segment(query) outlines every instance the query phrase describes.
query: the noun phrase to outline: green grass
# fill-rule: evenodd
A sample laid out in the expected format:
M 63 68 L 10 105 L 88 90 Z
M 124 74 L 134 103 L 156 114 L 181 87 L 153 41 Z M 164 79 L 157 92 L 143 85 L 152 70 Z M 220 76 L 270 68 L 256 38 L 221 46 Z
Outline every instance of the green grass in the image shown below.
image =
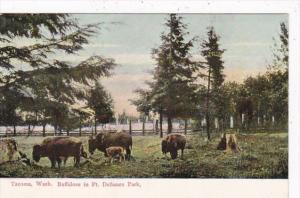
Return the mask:
M 288 144 L 288 138 L 287 133 L 260 133 L 256 134 L 242 134 L 238 135 L 238 142 L 243 152 L 237 154 L 233 153 L 225 153 L 216 149 L 219 139 L 218 135 L 209 142 L 207 142 L 204 137 L 197 135 L 188 135 L 188 142 L 183 159 L 171 160 L 169 155 L 165 156 L 161 153 L 160 138 L 156 136 L 133 136 L 133 149 L 132 153 L 134 160 L 118 163 L 110 164 L 101 152 L 97 151 L 92 157 L 92 163 L 88 162 L 78 168 L 73 167 L 73 159 L 69 159 L 66 166 L 59 169 L 51 169 L 49 160 L 43 157 L 37 165 L 29 166 L 25 166 L 21 163 L 12 162 L 0 165 L 0 177 L 79 177 L 83 178 L 100 177 L 123 177 L 154 178 L 229 178 L 287 178 L 288 170 L 288 154 L 287 150 Z M 19 144 L 19 150 L 25 152 L 31 159 L 32 146 L 36 143 L 41 142 L 43 138 L 37 137 L 16 137 Z M 82 137 L 85 147 L 87 146 L 87 137 Z M 85 163 L 83 158 L 82 163 Z

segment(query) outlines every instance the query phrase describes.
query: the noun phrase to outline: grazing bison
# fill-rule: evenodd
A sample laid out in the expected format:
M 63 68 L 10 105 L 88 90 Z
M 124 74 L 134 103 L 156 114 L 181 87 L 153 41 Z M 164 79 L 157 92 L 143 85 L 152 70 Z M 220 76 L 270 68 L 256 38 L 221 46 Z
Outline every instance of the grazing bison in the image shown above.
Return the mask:
M 124 148 L 119 146 L 111 146 L 113 147 L 106 148 L 106 152 L 109 158 L 110 163 L 112 163 L 114 158 L 117 157 L 118 157 L 120 162 L 123 160 L 121 159 L 125 160 L 124 152 Z
M 183 153 L 185 146 L 186 142 L 186 138 L 184 135 L 178 134 L 169 134 L 163 139 L 161 144 L 162 146 L 162 152 L 163 154 L 167 154 L 169 151 L 172 159 L 176 159 L 178 154 L 177 150 L 181 149 L 181 157 L 183 157 Z
M 1 154 L 0 163 L 1 163 L 5 160 L 3 159 L 2 158 L 2 157 L 7 156 L 9 161 L 11 161 L 12 160 L 14 155 L 17 151 L 17 143 L 15 139 L 11 138 L 3 138 L 5 139 L 0 139 L 0 146 Z
M 116 133 L 98 133 L 95 138 L 91 137 L 90 138 L 88 141 L 89 146 L 89 150 L 90 154 L 93 154 L 96 149 L 100 150 L 100 151 L 104 152 L 105 156 L 108 157 L 107 153 L 106 148 L 113 146 L 118 146 L 124 148 L 126 151 L 126 158 L 129 159 L 130 159 L 132 146 L 132 136 L 124 132 L 118 132 Z
M 50 138 L 46 138 L 42 143 L 38 145 L 34 145 L 33 148 L 32 156 L 34 161 L 39 162 L 40 158 L 43 157 L 48 157 L 51 162 L 51 167 L 55 169 L 56 161 L 58 164 L 58 168 L 60 168 L 61 162 L 63 158 L 65 163 L 68 157 L 73 156 L 74 158 L 74 166 L 79 166 L 81 156 L 86 157 L 86 153 L 84 151 L 82 143 L 80 139 L 72 137 L 52 137 Z

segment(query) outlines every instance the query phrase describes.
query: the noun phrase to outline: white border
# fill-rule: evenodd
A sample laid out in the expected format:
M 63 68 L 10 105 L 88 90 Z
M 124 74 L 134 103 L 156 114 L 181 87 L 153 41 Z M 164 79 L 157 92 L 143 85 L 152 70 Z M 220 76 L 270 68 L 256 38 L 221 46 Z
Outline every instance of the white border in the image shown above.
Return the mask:
M 177 13 L 290 13 L 297 10 L 298 4 L 296 0 L 276 1 L 249 1 L 227 0 L 222 1 L 190 0 L 164 0 L 160 1 L 154 0 L 82 0 L 0 0 L 0 12 L 5 13 L 5 12 L 14 13 L 68 13 L 168 13 L 172 12 Z
M 168 13 L 172 12 L 181 13 L 289 13 L 290 43 L 290 61 L 289 78 L 290 82 L 289 87 L 289 197 L 296 198 L 300 198 L 300 193 L 299 189 L 300 183 L 300 164 L 299 160 L 300 154 L 300 148 L 299 144 L 300 136 L 300 115 L 299 117 L 300 107 L 299 102 L 300 97 L 299 84 L 300 86 L 299 35 L 299 1 L 194 1 L 167 1 L 149 0 L 131 1 L 127 0 L 123 1 L 103 0 L 32 0 L 0 0 L 0 13 Z M 179 188 L 194 190 L 192 192 L 184 194 L 187 197 L 222 197 L 226 196 L 233 197 L 279 197 L 284 197 L 279 191 L 285 187 L 273 184 L 278 182 L 284 185 L 284 180 L 210 180 L 184 180 L 184 182 L 177 180 L 171 180 L 179 184 Z M 146 194 L 147 189 L 135 195 L 141 197 L 150 197 L 153 193 Z M 198 191 L 212 181 L 211 185 L 212 191 Z M 166 189 L 163 189 L 163 181 L 170 181 L 168 180 L 160 180 L 161 186 L 159 190 L 153 190 L 153 192 L 160 192 L 164 193 Z M 3 195 L 3 188 L 5 184 L 1 178 L 0 183 L 0 196 Z M 267 189 L 258 188 L 261 186 L 265 187 L 264 182 L 274 183 Z M 168 194 L 168 196 L 180 197 L 181 193 L 176 194 Z M 151 183 L 152 186 L 160 186 L 153 183 L 154 180 L 150 180 L 146 184 Z M 233 191 L 245 192 L 243 194 L 233 193 Z M 189 183 L 195 188 L 188 188 Z M 194 185 L 201 182 L 201 186 Z M 220 193 L 223 188 L 224 194 Z M 255 189 L 259 192 L 253 193 Z M 266 190 L 270 190 L 269 195 Z M 158 193 L 157 195 L 166 196 Z M 190 181 L 195 184 L 192 185 Z

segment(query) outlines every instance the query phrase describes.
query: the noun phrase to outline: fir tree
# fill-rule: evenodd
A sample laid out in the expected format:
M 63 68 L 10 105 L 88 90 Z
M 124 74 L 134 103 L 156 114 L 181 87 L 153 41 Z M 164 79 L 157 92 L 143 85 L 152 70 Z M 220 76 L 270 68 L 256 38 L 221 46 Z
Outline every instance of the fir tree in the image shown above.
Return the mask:
M 224 76 L 223 71 L 224 67 L 223 65 L 222 56 L 225 51 L 219 48 L 219 36 L 217 36 L 215 31 L 213 27 L 209 27 L 207 34 L 208 38 L 201 43 L 202 51 L 201 49 L 201 54 L 206 60 L 206 65 L 207 75 L 202 75 L 203 78 L 204 76 L 207 80 L 206 107 L 206 124 L 208 139 L 210 139 L 210 134 L 211 112 L 211 103 L 213 103 L 215 111 L 214 115 L 221 115 L 221 109 L 217 106 L 222 107 L 220 99 L 220 88 L 224 80 Z

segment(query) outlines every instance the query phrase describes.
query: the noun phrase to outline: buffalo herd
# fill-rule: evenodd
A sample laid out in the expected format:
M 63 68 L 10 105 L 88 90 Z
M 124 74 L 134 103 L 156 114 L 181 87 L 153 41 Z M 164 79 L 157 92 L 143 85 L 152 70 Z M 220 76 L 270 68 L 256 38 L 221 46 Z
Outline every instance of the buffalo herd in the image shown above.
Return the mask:
M 79 166 L 81 157 L 88 159 L 88 156 L 84 149 L 82 141 L 78 138 L 74 137 L 62 136 L 58 136 L 54 137 L 47 137 L 39 144 L 33 145 L 32 158 L 35 162 L 39 162 L 41 157 L 46 157 L 50 160 L 52 168 L 55 168 L 57 163 L 58 168 L 60 168 L 62 162 L 66 164 L 67 159 L 70 157 L 74 157 L 74 166 L 77 167 Z M 95 137 L 91 136 L 88 140 L 88 149 L 90 154 L 93 155 L 96 149 L 104 153 L 105 157 L 109 157 L 108 158 L 111 164 L 116 157 L 119 161 L 131 159 L 132 143 L 133 145 L 132 137 L 130 134 L 123 132 L 117 132 L 115 133 L 98 133 Z M 178 155 L 178 150 L 181 150 L 181 157 L 183 157 L 183 152 L 185 148 L 186 142 L 186 137 L 181 134 L 172 133 L 168 135 L 162 140 L 161 145 L 161 149 L 163 154 L 165 155 L 169 152 L 172 159 L 176 159 Z M 15 140 L 10 138 L 2 142 L 2 147 L 6 144 L 10 149 L 9 155 L 11 156 L 11 152 L 17 151 L 17 144 Z M 23 155 L 20 151 L 19 153 Z

